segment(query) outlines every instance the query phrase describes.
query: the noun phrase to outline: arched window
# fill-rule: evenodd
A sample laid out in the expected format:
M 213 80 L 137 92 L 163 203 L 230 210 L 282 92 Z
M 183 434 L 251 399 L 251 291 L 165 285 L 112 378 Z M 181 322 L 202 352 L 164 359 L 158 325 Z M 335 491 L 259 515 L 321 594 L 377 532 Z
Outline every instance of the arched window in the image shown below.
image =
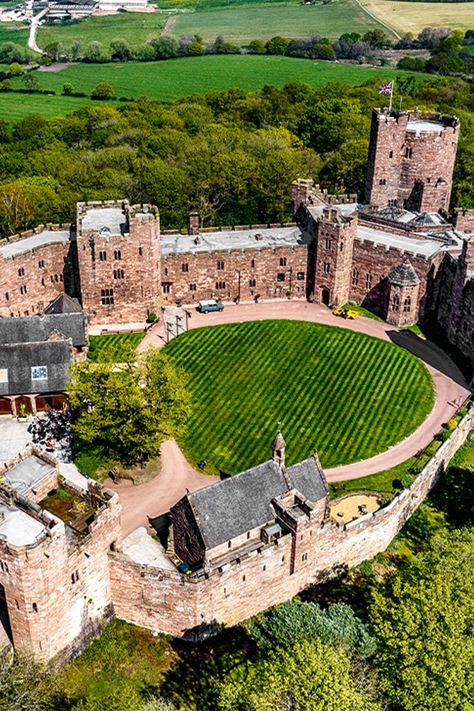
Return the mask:
M 404 301 L 403 311 L 406 312 L 410 312 L 411 310 L 411 297 L 409 296 L 407 296 Z
M 398 294 L 394 294 L 393 298 L 392 299 L 392 310 L 398 312 L 399 310 L 400 301 L 399 296 Z

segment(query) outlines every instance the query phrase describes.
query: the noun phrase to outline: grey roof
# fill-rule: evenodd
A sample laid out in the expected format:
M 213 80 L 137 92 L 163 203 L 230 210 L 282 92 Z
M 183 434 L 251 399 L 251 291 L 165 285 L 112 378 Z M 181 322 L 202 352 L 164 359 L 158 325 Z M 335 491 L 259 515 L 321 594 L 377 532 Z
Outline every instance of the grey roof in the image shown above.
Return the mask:
M 71 363 L 70 345 L 68 341 L 62 340 L 36 343 L 29 343 L 0 345 L 0 395 L 7 395 L 63 392 L 69 380 L 69 371 Z M 33 369 L 46 365 L 48 371 L 40 373 L 46 377 L 32 379 Z
M 443 131 L 445 127 L 443 123 L 439 122 L 432 121 L 426 120 L 411 120 L 407 122 L 407 131 L 412 132 L 418 133 L 423 132 L 439 132 Z
M 87 208 L 82 220 L 82 230 L 98 232 L 105 234 L 116 235 L 124 234 L 127 230 L 127 221 L 125 213 L 121 208 L 115 207 L 93 207 Z
M 421 234 L 416 237 L 394 234 L 378 229 L 359 224 L 357 228 L 357 239 L 370 241 L 375 244 L 382 245 L 388 248 L 392 247 L 404 252 L 408 252 L 412 254 L 417 254 L 423 257 L 428 258 L 432 257 L 443 247 L 443 243 L 439 240 L 430 236 Z
M 388 277 L 391 283 L 397 286 L 404 287 L 409 287 L 419 285 L 420 280 L 414 268 L 410 262 L 406 260 L 392 270 Z
M 0 318 L 0 344 L 29 343 L 47 341 L 55 331 L 67 339 L 71 337 L 74 347 L 83 347 L 87 344 L 86 327 L 86 316 L 81 310 L 79 313 L 53 313 L 42 316 L 20 317 L 6 317 Z
M 242 250 L 284 246 L 295 246 L 305 244 L 305 239 L 299 227 L 291 226 L 292 227 L 258 228 L 239 230 L 218 231 L 209 233 L 202 233 L 196 236 L 180 234 L 161 235 L 161 253 L 164 257 L 170 254 L 210 252 L 222 250 Z
M 4 474 L 4 478 L 9 485 L 21 494 L 25 493 L 46 476 L 53 472 L 55 467 L 47 462 L 34 455 L 31 455 L 20 462 Z
M 44 524 L 13 505 L 0 501 L 0 538 L 4 537 L 11 546 L 21 546 L 34 544 L 39 537 L 43 534 L 46 529 Z
M 30 237 L 9 242 L 5 241 L 0 244 L 0 254 L 7 258 L 26 252 L 45 245 L 62 242 L 66 242 L 70 240 L 70 234 L 69 230 L 43 230 L 43 231 Z
M 62 293 L 47 305 L 44 311 L 45 314 L 82 313 L 82 308 L 78 300 L 64 293 Z
M 246 532 L 272 521 L 276 517 L 270 501 L 288 491 L 288 485 L 280 467 L 273 459 L 257 466 L 217 483 L 188 495 L 189 501 L 206 547 L 211 549 Z M 296 490 L 311 501 L 317 501 L 326 496 L 327 488 L 321 471 L 312 458 L 288 468 L 287 475 Z

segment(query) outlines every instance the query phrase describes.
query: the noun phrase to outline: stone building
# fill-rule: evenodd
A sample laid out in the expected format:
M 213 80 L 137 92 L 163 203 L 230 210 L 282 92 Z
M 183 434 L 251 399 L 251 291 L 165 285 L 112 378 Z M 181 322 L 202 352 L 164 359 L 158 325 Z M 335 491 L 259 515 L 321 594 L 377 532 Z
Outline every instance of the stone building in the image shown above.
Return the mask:
M 373 109 L 366 188 L 366 203 L 380 207 L 396 206 L 422 212 L 449 212 L 453 172 L 460 129 L 459 121 L 456 116 L 420 115 L 418 111 L 412 112 L 393 111 Z

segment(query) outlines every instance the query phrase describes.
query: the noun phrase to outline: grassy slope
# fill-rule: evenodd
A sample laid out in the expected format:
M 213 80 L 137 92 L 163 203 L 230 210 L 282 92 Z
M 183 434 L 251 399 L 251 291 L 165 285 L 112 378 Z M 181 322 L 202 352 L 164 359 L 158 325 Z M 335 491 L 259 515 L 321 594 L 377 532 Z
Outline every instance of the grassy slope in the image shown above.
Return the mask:
M 457 3 L 404 2 L 396 0 L 361 0 L 362 5 L 382 21 L 400 33 L 411 32 L 416 34 L 426 27 L 447 27 L 461 30 L 474 29 L 474 2 Z
M 214 39 L 218 35 L 224 36 L 227 40 L 242 44 L 256 38 L 267 39 L 277 35 L 292 37 L 307 37 L 313 35 L 320 35 L 335 39 L 346 31 L 356 31 L 362 34 L 370 29 L 380 27 L 379 23 L 364 12 L 354 0 L 336 0 L 324 5 L 306 5 L 299 3 L 262 5 L 222 7 L 193 13 L 187 13 L 170 17 L 165 31 L 176 37 L 198 33 L 206 40 Z
M 256 90 L 266 84 L 281 85 L 289 81 L 300 80 L 317 87 L 330 81 L 359 84 L 375 76 L 382 80 L 393 75 L 393 70 L 368 68 L 351 65 L 282 57 L 228 55 L 224 56 L 209 56 L 145 63 L 114 63 L 103 65 L 76 64 L 58 73 L 36 73 L 42 87 L 60 91 L 65 81 L 72 82 L 77 90 L 90 92 L 98 81 L 110 82 L 118 95 L 134 97 L 144 95 L 163 100 L 173 100 L 184 95 L 224 89 L 234 86 L 247 90 Z
M 27 25 L 22 23 L 0 23 L 0 44 L 4 42 L 14 42 L 14 43 L 26 46 L 29 32 Z
M 89 359 L 94 362 L 120 362 L 124 360 L 126 356 L 136 348 L 144 337 L 145 333 L 137 333 L 114 334 L 108 335 L 91 335 L 89 338 Z
M 209 469 L 235 473 L 268 458 L 270 443 L 280 420 L 287 441 L 289 464 L 311 455 L 313 447 L 317 446 L 323 465 L 327 467 L 370 457 L 403 439 L 421 423 L 433 405 L 433 390 L 429 374 L 421 363 L 407 352 L 376 339 L 341 329 L 296 322 L 266 321 L 194 330 L 172 342 L 166 350 L 174 362 L 188 371 L 194 407 L 187 431 L 181 443 L 191 461 L 207 460 Z
M 159 13 L 120 13 L 115 15 L 90 17 L 80 21 L 61 25 L 42 26 L 39 31 L 37 40 L 40 47 L 44 47 L 51 42 L 60 42 L 69 49 L 75 40 L 81 41 L 81 48 L 87 47 L 93 40 L 106 44 L 115 39 L 124 39 L 131 45 L 137 45 L 142 44 L 151 39 L 159 36 L 166 21 L 167 17 Z

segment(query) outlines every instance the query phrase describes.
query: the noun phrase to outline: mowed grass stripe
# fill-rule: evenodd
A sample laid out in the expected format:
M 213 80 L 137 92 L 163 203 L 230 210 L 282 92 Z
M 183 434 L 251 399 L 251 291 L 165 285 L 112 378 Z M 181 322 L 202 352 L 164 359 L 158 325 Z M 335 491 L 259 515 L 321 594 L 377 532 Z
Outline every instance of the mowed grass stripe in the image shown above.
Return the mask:
M 172 360 L 187 370 L 194 409 L 181 444 L 190 461 L 194 463 L 206 458 L 208 471 L 236 473 L 267 459 L 270 453 L 270 444 L 280 421 L 288 446 L 287 457 L 290 464 L 311 455 L 313 448 L 317 446 L 324 466 L 332 466 L 372 456 L 401 440 L 421 423 L 433 406 L 434 399 L 432 382 L 426 367 L 413 356 L 395 345 L 343 329 L 293 321 L 263 321 L 191 330 L 165 348 Z

